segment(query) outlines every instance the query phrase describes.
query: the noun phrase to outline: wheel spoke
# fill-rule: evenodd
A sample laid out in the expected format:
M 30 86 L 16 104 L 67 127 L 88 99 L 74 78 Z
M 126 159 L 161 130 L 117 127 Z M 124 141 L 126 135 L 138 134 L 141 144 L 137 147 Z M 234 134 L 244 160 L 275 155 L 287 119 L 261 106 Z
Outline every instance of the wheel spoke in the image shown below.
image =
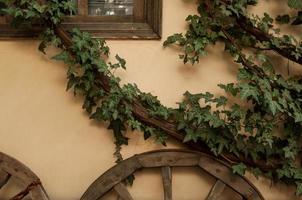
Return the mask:
M 172 200 L 172 167 L 199 167 L 210 175 L 221 181 L 221 183 L 217 182 L 215 186 L 209 194 L 206 200 L 215 200 L 219 197 L 232 197 L 232 200 L 262 200 L 264 199 L 257 189 L 245 178 L 239 175 L 233 174 L 231 168 L 223 162 L 220 161 L 215 158 L 203 153 L 176 149 L 172 149 L 168 150 L 164 150 L 147 152 L 142 154 L 136 155 L 121 162 L 105 172 L 104 174 L 100 176 L 91 184 L 82 197 L 81 200 L 95 200 L 100 199 L 111 190 L 116 190 L 120 197 L 119 200 L 124 199 L 132 199 L 128 192 L 124 187 L 125 195 L 121 192 L 122 190 L 118 184 L 127 177 L 138 170 L 146 168 L 160 168 L 161 170 L 163 186 L 164 198 L 166 200 Z M 225 188 L 218 186 L 225 184 Z M 214 198 L 215 194 L 217 198 Z
M 127 200 L 133 200 L 133 199 L 126 187 L 121 183 L 117 184 L 114 188 L 114 189 L 118 194 L 120 198 L 118 199 Z
M 164 191 L 164 200 L 172 200 L 172 177 L 171 168 L 167 166 L 163 167 L 162 168 L 162 176 Z
M 0 170 L 0 189 L 8 182 L 11 176 L 11 175 L 6 172 L 2 170 Z
M 224 183 L 219 180 L 218 179 L 212 188 L 207 198 L 205 199 L 208 200 L 215 200 L 219 199 L 219 198 L 224 191 L 226 186 Z
M 263 199 L 261 195 L 259 195 L 258 191 L 243 177 L 242 176 L 234 175 L 228 166 L 220 164 L 219 162 L 215 161 L 209 157 L 201 157 L 199 164 L 200 167 L 213 176 L 218 179 L 222 181 L 228 186 L 238 193 L 246 199 L 253 200 L 259 200 Z

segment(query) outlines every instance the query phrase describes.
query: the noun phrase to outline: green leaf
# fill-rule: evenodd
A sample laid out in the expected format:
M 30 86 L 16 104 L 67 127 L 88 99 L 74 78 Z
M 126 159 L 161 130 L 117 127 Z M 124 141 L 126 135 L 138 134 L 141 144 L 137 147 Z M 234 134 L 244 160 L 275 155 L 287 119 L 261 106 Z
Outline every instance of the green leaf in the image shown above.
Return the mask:
M 126 69 L 126 61 L 120 57 L 118 56 L 120 55 L 117 55 L 115 56 L 118 61 L 123 69 Z
M 103 59 L 94 59 L 92 62 L 92 64 L 96 65 L 99 72 L 103 72 L 107 71 L 108 67 L 106 63 Z
M 174 43 L 178 42 L 182 43 L 185 39 L 184 39 L 182 34 L 174 34 L 173 36 L 169 36 L 165 42 L 164 42 L 163 46 L 165 47 Z
M 291 8 L 298 9 L 302 9 L 302 1 L 300 0 L 288 0 L 288 6 Z
M 44 54 L 46 54 L 45 50 L 47 46 L 45 41 L 42 41 L 39 45 L 38 49 L 40 49 L 38 50 Z
M 223 85 L 225 84 L 221 84 L 217 85 L 222 89 L 226 91 L 225 92 L 232 94 L 234 96 L 236 96 L 237 95 L 239 91 L 238 88 L 236 88 L 234 83 L 229 83 L 231 84 Z
M 294 118 L 296 123 L 302 122 L 302 113 L 300 112 L 295 112 L 294 114 Z
M 68 78 L 69 79 L 67 85 L 66 91 L 68 91 L 70 89 L 78 82 L 74 75 L 71 74 Z
M 116 140 L 117 145 L 127 145 L 128 143 L 128 138 L 123 135 L 123 131 L 127 130 L 126 129 L 123 123 L 121 122 L 123 121 L 117 120 L 113 120 L 110 122 L 110 126 L 109 124 L 108 129 L 112 129 Z
M 254 86 L 251 85 L 247 83 L 242 83 L 244 84 L 240 84 L 240 98 L 243 99 L 248 99 L 249 97 L 253 97 L 256 101 L 260 101 L 258 100 L 259 98 L 259 94 L 258 89 Z
M 247 170 L 247 166 L 245 164 L 241 163 L 233 166 L 232 165 L 233 173 L 238 174 L 243 176 L 244 175 L 246 170 Z
M 129 175 L 125 180 L 124 178 L 123 183 L 127 186 L 128 185 L 132 186 L 135 179 L 135 177 L 132 173 L 132 175 Z
M 220 137 L 215 141 L 218 142 L 218 151 L 216 152 L 217 154 L 218 155 L 222 153 L 224 149 L 228 146 L 228 140 L 225 139 L 221 137 Z
M 213 99 L 215 100 L 213 101 L 216 102 L 216 107 L 225 106 L 227 103 L 228 99 L 226 97 L 222 96 L 218 98 Z
M 155 129 L 148 126 L 143 129 L 144 133 L 144 139 L 146 140 L 152 136 L 153 134 L 154 136 Z
M 256 178 L 258 179 L 259 177 L 262 173 L 262 171 L 258 168 L 252 168 L 251 171 Z
M 245 69 L 239 69 L 238 74 L 237 76 L 238 80 L 250 80 L 252 77 L 253 76 L 249 73 L 251 72 L 249 72 Z
M 286 158 L 294 159 L 296 155 L 297 152 L 292 150 L 292 148 L 288 147 L 284 147 L 283 150 L 285 155 L 285 159 Z
M 302 194 L 302 182 L 296 182 L 296 187 L 297 185 L 296 190 L 296 194 L 297 196 L 301 196 Z
M 206 112 L 205 114 L 204 112 L 204 121 L 209 122 L 209 123 L 213 128 L 217 128 L 224 125 L 224 121 L 219 118 L 219 116 L 217 116 L 214 112 L 213 114 L 211 113 Z
M 286 15 L 279 15 L 276 17 L 276 21 L 281 24 L 288 24 L 290 21 L 290 17 L 287 13 Z
M 270 111 L 274 116 L 277 112 L 278 111 L 282 110 L 279 104 L 277 103 L 279 102 L 277 102 L 272 99 L 272 95 L 268 92 L 265 92 L 264 97 L 266 105 L 268 105 L 268 107 Z
M 177 130 L 181 130 L 185 128 L 187 126 L 186 122 L 182 121 L 178 124 L 177 129 Z
M 186 130 L 186 134 L 183 141 L 185 143 L 191 141 L 197 142 L 198 138 L 198 135 L 191 129 L 186 129 L 185 132 Z
M 69 54 L 67 51 L 62 51 L 62 52 L 58 54 L 51 58 L 58 61 L 63 61 L 65 63 L 69 63 L 70 59 Z
M 34 3 L 33 6 L 34 9 L 40 13 L 43 13 L 46 7 L 44 6 L 39 5 L 38 3 Z

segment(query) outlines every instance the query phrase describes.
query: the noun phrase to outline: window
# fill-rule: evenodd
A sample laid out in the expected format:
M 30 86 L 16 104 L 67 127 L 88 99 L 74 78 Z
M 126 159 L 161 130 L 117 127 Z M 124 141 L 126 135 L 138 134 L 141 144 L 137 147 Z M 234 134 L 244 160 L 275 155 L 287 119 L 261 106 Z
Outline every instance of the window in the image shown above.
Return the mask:
M 93 16 L 94 15 L 100 15 L 104 16 L 109 15 L 128 16 L 132 16 L 133 14 L 133 6 L 134 8 L 133 0 L 108 0 L 88 0 L 88 14 Z
M 77 27 L 84 31 L 88 31 L 95 37 L 100 37 L 112 39 L 161 39 L 161 33 L 162 5 L 162 0 L 74 0 L 77 5 L 77 11 L 76 15 L 66 17 L 63 23 L 63 27 L 68 30 Z M 0 15 L 0 38 L 29 37 L 37 36 L 40 29 L 39 27 L 34 27 L 30 30 L 26 29 L 18 29 L 18 30 L 10 28 L 7 18 Z

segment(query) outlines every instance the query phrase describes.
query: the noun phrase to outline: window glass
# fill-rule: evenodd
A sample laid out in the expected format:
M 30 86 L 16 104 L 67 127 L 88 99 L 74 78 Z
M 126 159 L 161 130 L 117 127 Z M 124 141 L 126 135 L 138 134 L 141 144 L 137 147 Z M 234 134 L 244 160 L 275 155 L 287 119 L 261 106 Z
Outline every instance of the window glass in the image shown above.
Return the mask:
M 99 15 L 106 16 L 115 15 L 120 16 L 133 15 L 133 0 L 89 0 L 88 6 L 89 10 L 89 15 Z

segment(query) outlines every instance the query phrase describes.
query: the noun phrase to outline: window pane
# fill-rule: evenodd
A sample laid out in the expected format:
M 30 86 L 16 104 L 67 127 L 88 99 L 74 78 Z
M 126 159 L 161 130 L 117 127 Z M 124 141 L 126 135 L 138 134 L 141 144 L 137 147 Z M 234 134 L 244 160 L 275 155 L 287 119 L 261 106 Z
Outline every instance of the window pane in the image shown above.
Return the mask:
M 117 15 L 121 16 L 126 15 L 133 15 L 133 0 L 89 0 L 89 15 Z

